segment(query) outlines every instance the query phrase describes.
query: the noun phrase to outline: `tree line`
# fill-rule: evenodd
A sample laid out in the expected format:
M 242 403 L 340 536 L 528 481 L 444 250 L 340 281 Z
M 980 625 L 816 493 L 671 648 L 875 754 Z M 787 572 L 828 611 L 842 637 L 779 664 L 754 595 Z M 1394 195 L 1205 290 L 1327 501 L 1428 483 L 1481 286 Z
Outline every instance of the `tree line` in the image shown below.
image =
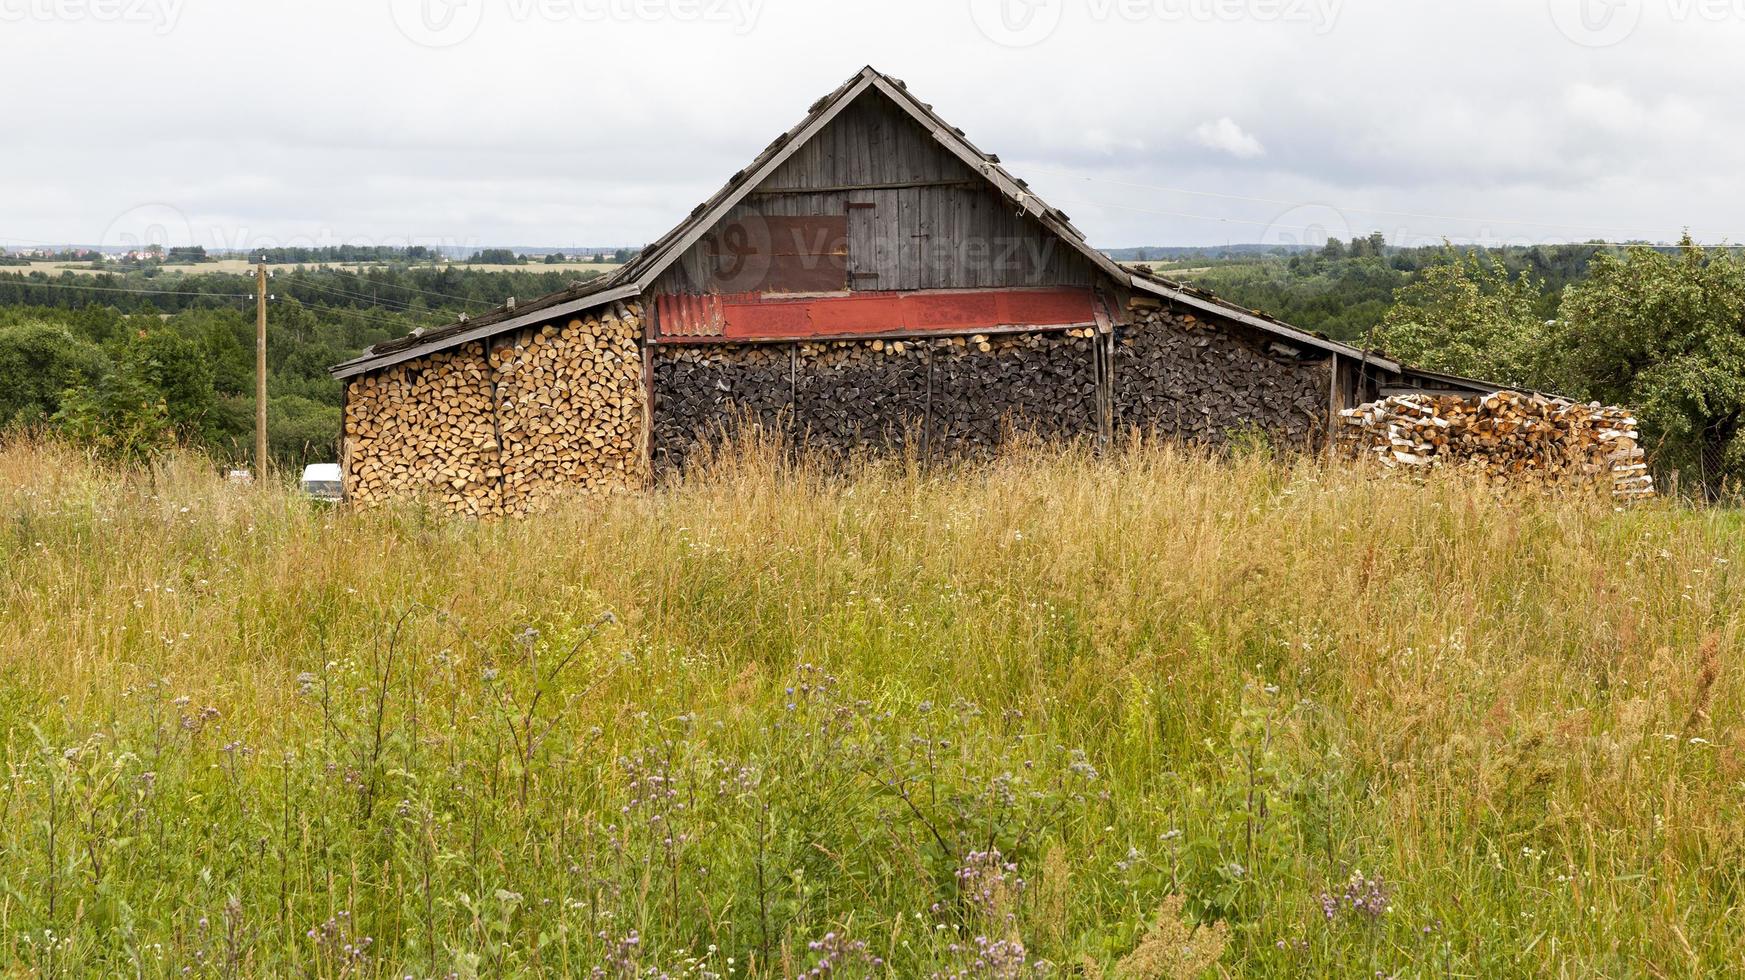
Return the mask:
M 119 458 L 137 459 L 173 444 L 199 446 L 223 461 L 241 466 L 252 458 L 255 325 L 253 276 L 218 273 L 135 274 L 0 275 L 0 428 L 51 429 Z M 380 342 L 469 313 L 478 315 L 512 296 L 532 298 L 599 275 L 556 272 L 482 272 L 450 268 L 378 268 L 356 273 L 326 268 L 297 268 L 270 279 L 268 366 L 269 448 L 278 464 L 289 467 L 336 458 L 341 388 L 326 369 Z

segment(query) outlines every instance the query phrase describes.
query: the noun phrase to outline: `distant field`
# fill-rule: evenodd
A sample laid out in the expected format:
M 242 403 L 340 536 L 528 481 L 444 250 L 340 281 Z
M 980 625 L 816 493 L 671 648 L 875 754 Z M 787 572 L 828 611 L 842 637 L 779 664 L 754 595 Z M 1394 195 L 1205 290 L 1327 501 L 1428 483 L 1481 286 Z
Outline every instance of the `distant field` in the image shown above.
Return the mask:
M 488 272 L 515 272 L 590 271 L 608 273 L 620 267 L 616 263 L 568 262 L 553 264 L 534 261 L 524 265 L 476 265 L 459 262 L 447 263 L 456 267 Z M 169 265 L 163 267 L 165 273 L 184 273 L 188 274 L 215 273 L 247 274 L 255 269 L 255 264 L 243 259 L 224 259 L 211 262 L 188 265 Z M 0 266 L 0 274 L 38 272 L 56 275 L 66 272 L 90 274 L 115 269 L 92 269 L 87 263 L 71 263 L 55 261 L 32 261 L 29 266 Z M 330 267 L 353 271 L 380 265 L 382 263 L 329 263 Z M 268 268 L 292 268 L 295 264 L 274 266 Z
M 1745 797 L 1745 535 L 1737 515 L 1658 504 L 1620 512 L 1608 500 L 1504 495 L 1450 475 L 1421 484 L 1316 461 L 1215 461 L 1163 451 L 1023 457 L 947 474 L 893 465 L 833 479 L 762 454 L 730 460 L 680 488 L 573 504 L 523 523 L 484 525 L 316 507 L 277 487 L 235 488 L 194 458 L 128 472 L 18 439 L 0 448 L 0 739 L 0 961 L 7 976 L 600 977 L 1589 977 L 1737 975 L 1745 931 L 1739 910 Z

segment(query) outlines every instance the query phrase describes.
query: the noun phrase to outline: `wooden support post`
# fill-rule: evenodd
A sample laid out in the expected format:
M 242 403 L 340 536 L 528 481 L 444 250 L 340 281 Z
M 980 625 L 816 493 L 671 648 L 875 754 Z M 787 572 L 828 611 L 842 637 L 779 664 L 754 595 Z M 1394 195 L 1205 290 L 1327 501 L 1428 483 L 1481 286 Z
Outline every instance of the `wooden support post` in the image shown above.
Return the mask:
M 257 278 L 256 427 L 256 480 L 265 481 L 268 467 L 267 397 L 267 358 L 266 354 L 267 336 L 266 332 L 267 316 L 267 272 L 264 257 L 257 267 Z
M 655 377 L 655 346 L 652 342 L 652 326 L 646 329 L 641 346 L 641 385 L 643 425 L 641 435 L 640 455 L 642 471 L 642 484 L 646 489 L 654 485 L 655 412 L 656 408 Z
M 1329 456 L 1334 454 L 1340 422 L 1340 412 L 1343 407 L 1341 395 L 1341 362 L 1338 353 L 1332 353 L 1330 364 L 1330 396 L 1328 420 L 1326 434 L 1326 451 Z
M 339 455 L 339 461 L 341 472 L 341 503 L 351 503 L 351 494 L 350 488 L 352 470 L 351 461 L 351 439 L 348 429 L 348 420 L 350 413 L 350 395 L 352 379 L 342 380 Z

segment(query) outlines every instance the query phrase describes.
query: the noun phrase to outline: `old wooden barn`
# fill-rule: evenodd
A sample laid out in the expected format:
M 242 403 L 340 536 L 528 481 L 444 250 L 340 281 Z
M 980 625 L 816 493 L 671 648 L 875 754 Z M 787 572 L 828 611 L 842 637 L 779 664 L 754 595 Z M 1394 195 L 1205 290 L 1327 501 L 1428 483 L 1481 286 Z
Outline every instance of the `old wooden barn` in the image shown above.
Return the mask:
M 986 453 L 1015 432 L 1106 441 L 1135 428 L 1208 444 L 1253 427 L 1282 442 L 1311 445 L 1329 437 L 1337 411 L 1394 389 L 1490 390 L 1472 382 L 1421 372 L 1117 263 L 1089 245 L 1064 213 L 1048 205 L 893 78 L 868 67 L 812 106 L 808 114 L 670 232 L 609 277 L 385 344 L 331 370 L 346 383 L 343 466 L 347 496 L 363 503 L 432 496 L 454 511 L 477 515 L 518 513 L 564 493 L 630 487 L 682 464 L 697 445 L 748 417 L 825 452 L 902 448 L 933 459 Z

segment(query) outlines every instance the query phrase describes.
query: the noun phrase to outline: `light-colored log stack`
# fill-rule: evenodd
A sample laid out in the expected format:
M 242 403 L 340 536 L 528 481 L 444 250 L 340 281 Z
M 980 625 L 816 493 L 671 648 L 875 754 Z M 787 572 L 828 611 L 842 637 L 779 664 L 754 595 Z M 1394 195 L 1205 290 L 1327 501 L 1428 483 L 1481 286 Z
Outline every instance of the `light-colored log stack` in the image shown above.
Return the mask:
M 497 387 L 497 421 L 503 445 L 501 507 L 505 514 L 519 514 L 538 509 L 553 498 L 577 492 L 598 493 L 627 488 L 641 481 L 644 408 L 641 375 L 642 306 L 632 303 L 534 330 L 496 348 L 491 355 Z
M 1481 397 L 1402 395 L 1344 411 L 1340 444 L 1352 453 L 1377 458 L 1390 467 L 1423 468 L 1455 465 L 1472 467 L 1497 480 L 1555 485 L 1598 485 L 1626 498 L 1653 496 L 1655 490 L 1640 443 L 1637 420 L 1625 409 L 1505 391 Z
M 389 368 L 356 381 L 349 390 L 345 426 L 348 445 L 346 484 L 350 499 L 365 506 L 406 499 L 428 499 L 455 513 L 482 516 L 496 510 L 499 448 L 492 424 L 490 370 L 481 345 L 476 343 Z
M 512 516 L 527 513 L 564 494 L 605 492 L 635 485 L 643 479 L 644 399 L 641 380 L 641 306 L 633 303 L 520 332 L 493 342 L 490 352 L 479 342 L 393 366 L 352 382 L 347 398 L 345 479 L 349 498 L 362 507 L 415 498 L 430 501 L 455 514 L 478 517 Z

